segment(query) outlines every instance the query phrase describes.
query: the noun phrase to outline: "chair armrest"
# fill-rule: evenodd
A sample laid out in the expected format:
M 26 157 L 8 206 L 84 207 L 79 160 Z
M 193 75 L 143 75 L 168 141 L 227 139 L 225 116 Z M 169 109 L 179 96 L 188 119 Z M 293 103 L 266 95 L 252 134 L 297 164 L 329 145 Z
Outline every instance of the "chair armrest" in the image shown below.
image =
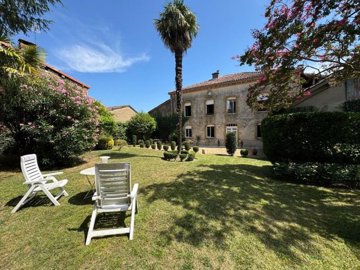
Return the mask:
M 54 173 L 44 174 L 43 173 L 43 177 L 47 177 L 52 176 L 63 174 L 63 172 L 52 172 Z
M 23 182 L 24 185 L 40 184 L 44 184 L 48 181 L 45 179 L 41 180 L 28 182 Z
M 135 198 L 137 195 L 139 184 L 137 183 L 135 184 L 134 184 L 133 188 L 130 194 L 131 199 Z
M 92 200 L 95 201 L 100 199 L 102 198 L 98 195 L 97 195 L 96 191 L 92 197 Z

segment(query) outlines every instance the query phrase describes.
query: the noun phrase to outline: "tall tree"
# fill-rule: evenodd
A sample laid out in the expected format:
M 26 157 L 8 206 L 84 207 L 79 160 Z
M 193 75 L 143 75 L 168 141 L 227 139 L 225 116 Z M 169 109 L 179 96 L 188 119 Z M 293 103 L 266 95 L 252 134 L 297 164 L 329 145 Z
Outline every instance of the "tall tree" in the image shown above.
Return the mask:
M 50 5 L 54 5 L 58 3 L 62 4 L 61 0 L 0 0 L 0 37 L 8 37 L 16 34 L 22 32 L 25 34 L 32 31 L 47 30 L 49 25 L 52 21 L 42 18 L 43 15 L 50 10 Z
M 247 101 L 248 105 L 254 109 L 258 109 L 264 106 L 271 111 L 290 106 L 295 99 L 304 94 L 303 88 L 294 89 L 294 84 L 299 82 L 299 74 L 304 71 L 313 73 L 320 78 L 329 77 L 335 83 L 348 78 L 359 77 L 360 73 L 360 0 L 272 0 L 267 9 L 265 15 L 267 22 L 263 29 L 252 31 L 255 42 L 252 47 L 247 50 L 244 55 L 237 57 L 242 64 L 255 65 L 256 69 L 261 70 L 264 74 L 256 85 L 250 89 Z M 267 101 L 259 103 L 259 98 L 265 89 L 269 95 Z
M 178 152 L 181 152 L 182 140 L 182 66 L 183 54 L 191 47 L 193 38 L 197 35 L 199 27 L 196 20 L 196 17 L 192 11 L 184 4 L 183 0 L 175 0 L 164 6 L 164 11 L 160 14 L 160 18 L 155 20 L 155 26 L 160 35 L 160 36 L 166 47 L 170 49 L 175 56 L 175 69 L 176 77 L 175 75 L 176 89 L 176 110 L 178 117 L 178 122 L 177 126 L 178 134 Z

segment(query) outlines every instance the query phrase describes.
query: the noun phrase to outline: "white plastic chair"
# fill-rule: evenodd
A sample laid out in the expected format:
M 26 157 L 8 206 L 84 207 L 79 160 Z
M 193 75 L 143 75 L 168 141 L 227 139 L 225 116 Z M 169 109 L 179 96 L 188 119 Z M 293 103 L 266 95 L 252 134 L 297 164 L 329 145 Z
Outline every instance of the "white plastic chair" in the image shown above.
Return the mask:
M 131 168 L 129 163 L 111 163 L 107 164 L 95 164 L 95 180 L 96 192 L 92 198 L 95 202 L 92 214 L 86 241 L 86 245 L 89 245 L 93 237 L 100 237 L 110 235 L 125 234 L 129 234 L 129 240 L 133 240 L 134 230 L 134 226 L 137 203 L 136 204 L 137 197 L 138 185 L 136 182 L 131 191 Z M 94 230 L 95 221 L 96 221 L 97 214 L 111 212 L 121 212 L 124 211 L 131 211 L 130 226 L 125 228 L 106 229 Z
M 63 187 L 67 184 L 68 180 L 66 179 L 59 181 L 53 176 L 62 174 L 62 172 L 58 172 L 46 174 L 42 174 L 38 166 L 36 154 L 29 154 L 21 157 L 21 169 L 25 180 L 24 184 L 28 185 L 29 190 L 25 194 L 19 202 L 11 212 L 14 213 L 22 206 L 34 197 L 37 192 L 42 191 L 49 198 L 52 203 L 56 206 L 60 205 L 57 200 L 63 195 L 68 197 L 68 194 Z M 60 187 L 61 192 L 55 196 L 49 191 Z

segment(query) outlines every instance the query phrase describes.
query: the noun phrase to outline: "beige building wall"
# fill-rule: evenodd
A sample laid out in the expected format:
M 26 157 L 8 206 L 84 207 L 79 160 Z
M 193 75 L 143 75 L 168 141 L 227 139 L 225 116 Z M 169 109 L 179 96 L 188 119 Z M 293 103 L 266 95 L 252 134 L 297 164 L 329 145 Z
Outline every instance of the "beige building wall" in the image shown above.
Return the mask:
M 138 113 L 128 106 L 122 108 L 118 108 L 110 109 L 110 110 L 113 115 L 116 122 L 121 122 L 123 123 L 128 121 L 134 116 Z
M 315 90 L 311 96 L 307 97 L 302 101 L 294 107 L 304 107 L 311 106 L 315 107 L 320 111 L 341 111 L 343 103 L 346 101 L 346 92 L 345 83 L 341 83 L 337 85 L 330 87 L 326 87 L 323 89 Z
M 191 103 L 192 114 L 189 119 L 185 124 L 185 128 L 191 126 L 192 132 L 192 137 L 188 138 L 196 142 L 197 140 L 197 136 L 200 136 L 200 145 L 205 146 L 217 146 L 219 143 L 222 148 L 225 144 L 226 130 L 227 125 L 235 125 L 237 128 L 237 132 L 238 142 L 243 141 L 245 148 L 256 148 L 260 150 L 262 149 L 262 143 L 261 138 L 257 138 L 257 125 L 266 117 L 267 113 L 265 112 L 252 112 L 248 105 L 246 103 L 246 96 L 250 83 L 215 88 L 208 90 L 202 90 L 189 92 L 183 94 L 183 104 Z M 226 107 L 227 99 L 230 98 L 236 98 L 236 113 L 227 113 Z M 213 100 L 214 102 L 214 115 L 206 115 L 206 101 Z M 206 129 L 208 125 L 214 125 L 215 129 L 215 138 L 207 138 L 206 133 Z

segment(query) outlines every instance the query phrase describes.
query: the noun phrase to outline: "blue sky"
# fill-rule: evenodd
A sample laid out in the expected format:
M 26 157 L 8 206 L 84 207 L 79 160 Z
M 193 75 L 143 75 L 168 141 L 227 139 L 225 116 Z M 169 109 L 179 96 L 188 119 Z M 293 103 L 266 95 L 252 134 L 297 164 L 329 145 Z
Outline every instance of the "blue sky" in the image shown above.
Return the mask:
M 53 7 L 51 12 L 47 14 L 48 18 L 54 21 L 50 26 L 50 31 L 43 33 L 32 33 L 27 36 L 17 36 L 36 43 L 47 52 L 47 62 L 85 83 L 91 86 L 88 94 L 108 106 L 129 104 L 139 111 L 147 111 L 168 99 L 168 92 L 174 89 L 175 63 L 174 57 L 171 53 L 163 44 L 154 26 L 154 19 L 158 17 L 167 1 L 131 0 L 105 0 L 101 1 L 87 0 L 79 0 L 75 1 L 63 0 L 63 6 Z M 238 63 L 230 58 L 235 55 L 243 53 L 252 43 L 251 29 L 262 28 L 265 22 L 264 16 L 265 8 L 270 0 L 254 0 L 250 1 L 240 0 L 217 1 L 213 0 L 202 1 L 194 0 L 185 0 L 185 4 L 196 14 L 200 28 L 198 36 L 194 39 L 192 47 L 188 51 L 183 60 L 183 85 L 185 86 L 210 79 L 213 71 L 219 70 L 221 75 L 246 71 L 253 71 L 252 67 L 244 66 L 240 67 Z

